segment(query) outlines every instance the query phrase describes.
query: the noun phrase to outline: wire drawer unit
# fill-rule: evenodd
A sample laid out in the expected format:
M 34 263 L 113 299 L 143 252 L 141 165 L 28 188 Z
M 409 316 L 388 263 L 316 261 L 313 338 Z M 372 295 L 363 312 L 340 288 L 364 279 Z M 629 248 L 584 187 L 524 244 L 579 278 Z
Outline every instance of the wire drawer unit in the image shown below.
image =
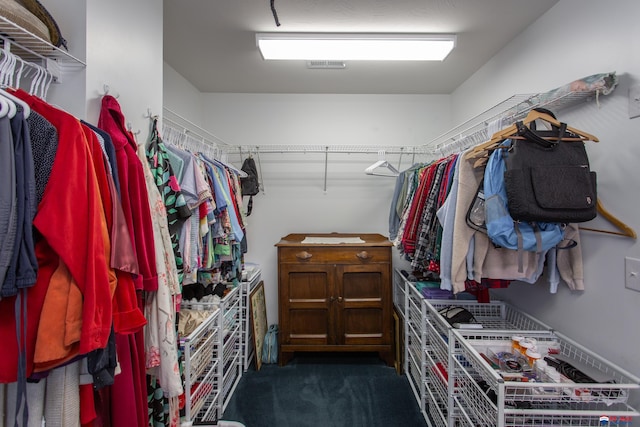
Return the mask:
M 616 366 L 561 334 L 550 332 L 527 333 L 531 337 L 537 339 L 539 349 L 545 354 L 549 343 L 554 340 L 560 343 L 560 352 L 557 359 L 567 362 L 596 382 L 573 382 L 564 378 L 559 383 L 542 374 L 538 382 L 507 381 L 481 356 L 497 351 L 511 351 L 511 334 L 498 331 L 475 331 L 450 329 L 449 334 L 449 366 L 450 411 L 462 425 L 509 427 L 522 426 L 588 426 L 609 425 L 606 420 L 616 420 L 616 425 L 631 425 L 632 420 L 640 414 L 626 403 L 631 393 L 638 393 L 640 379 Z
M 219 414 L 218 402 L 219 398 L 217 373 L 219 363 L 218 344 L 220 335 L 219 324 L 221 309 L 215 309 L 191 334 L 180 339 L 180 347 L 182 358 L 184 377 L 185 403 L 185 416 L 182 425 L 190 425 L 194 423 L 202 424 L 217 421 Z
M 242 366 L 241 333 L 241 309 L 240 286 L 230 291 L 222 300 L 220 304 L 221 312 L 219 318 L 220 340 L 217 344 L 220 357 L 218 373 L 218 384 L 220 384 L 219 406 L 220 414 L 224 412 L 233 392 L 241 377 L 243 372 Z
M 430 426 L 447 426 L 450 419 L 454 419 L 457 413 L 449 415 L 448 360 L 449 349 L 448 340 L 449 330 L 453 328 L 437 311 L 450 306 L 460 306 L 470 311 L 485 330 L 538 331 L 548 331 L 552 329 L 538 320 L 517 310 L 504 302 L 479 303 L 475 301 L 463 300 L 426 300 L 412 281 L 407 280 L 396 268 L 394 278 L 394 300 L 399 310 L 403 309 L 405 324 L 405 358 L 408 362 L 405 370 L 417 401 Z
M 218 305 L 210 303 L 183 303 L 182 308 L 196 308 L 210 312 L 209 316 L 189 335 L 180 339 L 181 361 L 183 367 L 185 395 L 185 412 L 181 426 L 202 425 L 215 425 L 222 414 L 243 372 L 242 368 L 241 327 L 243 318 L 240 303 L 240 286 L 227 293 Z
M 397 269 L 394 275 L 393 295 L 394 303 L 403 321 L 404 327 L 404 372 L 408 379 L 413 393 L 424 417 L 428 418 L 425 381 L 425 333 L 422 320 L 425 316 L 424 307 L 424 300 L 415 287 L 407 286 L 404 278 Z
M 250 311 L 250 296 L 253 291 L 261 281 L 261 272 L 258 268 L 246 281 L 241 282 L 240 308 L 241 312 L 241 342 L 242 360 L 241 360 L 243 371 L 246 372 L 251 364 L 255 354 L 255 350 L 252 329 Z
M 627 404 L 629 396 L 640 391 L 640 379 L 616 366 L 565 336 L 552 330 L 549 326 L 503 302 L 479 303 L 467 300 L 426 300 L 413 284 L 396 269 L 394 277 L 394 304 L 402 311 L 405 324 L 405 371 L 422 412 L 430 426 L 504 427 L 541 426 L 549 427 L 562 426 L 630 425 L 640 414 Z M 512 334 L 538 339 L 538 348 L 546 355 L 550 342 L 559 343 L 558 359 L 567 362 L 596 381 L 591 383 L 556 382 L 544 374 L 539 378 L 544 382 L 507 381 L 482 357 L 491 351 L 510 351 Z M 448 306 L 460 306 L 471 312 L 483 329 L 454 329 L 438 311 Z
M 515 331 L 522 333 L 529 331 L 551 331 L 551 328 L 533 317 L 519 311 L 510 305 L 500 301 L 495 301 L 488 303 L 480 303 L 468 300 L 425 300 L 425 310 L 424 327 L 427 339 L 426 346 L 430 359 L 438 370 L 446 372 L 448 365 L 448 355 L 449 351 L 448 338 L 449 331 L 452 327 L 438 311 L 444 308 L 455 306 L 464 308 L 473 314 L 477 322 L 483 326 L 482 330 Z

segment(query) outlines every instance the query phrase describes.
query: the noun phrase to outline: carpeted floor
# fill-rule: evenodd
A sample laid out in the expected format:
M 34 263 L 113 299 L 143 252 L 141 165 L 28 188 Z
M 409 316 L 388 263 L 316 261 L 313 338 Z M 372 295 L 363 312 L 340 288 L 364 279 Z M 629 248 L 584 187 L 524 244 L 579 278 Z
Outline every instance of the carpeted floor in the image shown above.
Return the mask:
M 388 367 L 375 355 L 349 354 L 336 353 L 332 354 L 298 354 L 287 366 L 263 365 L 260 372 L 250 368 L 242 377 L 221 419 L 241 422 L 247 427 L 393 427 L 397 426 L 422 427 L 426 425 L 406 377 L 397 374 L 394 368 Z

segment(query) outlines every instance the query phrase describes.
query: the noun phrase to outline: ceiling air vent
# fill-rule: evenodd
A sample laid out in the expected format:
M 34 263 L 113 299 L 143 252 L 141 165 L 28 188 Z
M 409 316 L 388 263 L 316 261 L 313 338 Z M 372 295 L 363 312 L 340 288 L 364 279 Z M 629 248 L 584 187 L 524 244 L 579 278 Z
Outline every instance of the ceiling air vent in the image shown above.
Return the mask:
M 346 63 L 342 61 L 332 60 L 307 60 L 307 68 L 312 69 L 342 69 L 346 68 Z

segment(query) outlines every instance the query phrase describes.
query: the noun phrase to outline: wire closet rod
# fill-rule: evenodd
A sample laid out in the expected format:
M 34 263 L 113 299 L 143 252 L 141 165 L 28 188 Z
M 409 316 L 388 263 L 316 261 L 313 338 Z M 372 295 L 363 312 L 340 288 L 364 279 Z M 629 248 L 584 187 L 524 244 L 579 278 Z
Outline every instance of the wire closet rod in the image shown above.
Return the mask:
M 600 93 L 607 94 L 618 84 L 614 76 L 614 82 L 611 89 L 603 89 L 599 88 L 580 91 L 559 92 L 555 89 L 546 93 L 514 95 L 489 109 L 464 122 L 426 144 L 419 147 L 430 149 L 431 153 L 435 155 L 450 152 L 460 151 L 490 139 L 489 128 L 491 124 L 498 123 L 500 127 L 508 126 L 525 117 L 532 109 L 542 107 L 553 110 L 560 110 L 594 98 L 597 103 Z
M 204 140 L 212 139 L 210 142 L 223 145 L 226 147 L 231 147 L 231 145 L 222 139 L 188 119 L 182 116 L 176 112 L 166 107 L 163 107 L 163 110 L 171 115 L 163 117 L 163 120 L 166 120 L 184 129 L 185 132 L 191 133 Z M 169 116 L 173 116 L 187 124 L 188 127 L 172 118 Z M 197 132 L 204 133 L 206 135 L 202 135 Z M 195 131 L 191 128 L 195 128 L 198 132 Z
M 228 153 L 237 154 L 249 150 L 258 152 L 262 154 L 269 153 L 274 153 L 278 154 L 287 153 L 305 154 L 310 153 L 321 153 L 364 154 L 378 154 L 381 150 L 388 154 L 428 154 L 428 151 L 412 146 L 382 146 L 378 145 L 374 146 L 356 145 L 267 145 L 254 146 L 234 146 Z

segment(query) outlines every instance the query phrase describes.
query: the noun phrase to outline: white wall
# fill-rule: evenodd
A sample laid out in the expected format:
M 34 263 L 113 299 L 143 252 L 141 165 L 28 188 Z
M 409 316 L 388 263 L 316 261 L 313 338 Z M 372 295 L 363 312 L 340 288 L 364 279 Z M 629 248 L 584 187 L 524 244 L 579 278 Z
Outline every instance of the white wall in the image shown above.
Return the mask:
M 616 71 L 620 77 L 620 84 L 610 96 L 600 98 L 600 108 L 594 102 L 558 112 L 559 119 L 597 136 L 601 142 L 587 144 L 592 169 L 598 172 L 598 196 L 608 210 L 636 230 L 640 232 L 640 217 L 638 213 L 640 189 L 639 147 L 640 119 L 629 119 L 627 110 L 629 85 L 640 82 L 640 27 L 636 24 L 640 12 L 640 3 L 635 0 L 618 0 L 611 2 L 572 0 L 561 0 L 557 5 L 509 44 L 452 95 L 453 113 L 457 120 L 474 115 L 513 94 L 550 90 L 581 77 L 596 73 Z M 637 329 L 640 324 L 640 293 L 625 288 L 624 257 L 640 258 L 640 245 L 633 239 L 586 232 L 581 233 L 585 273 L 585 292 L 572 292 L 562 285 L 557 295 L 550 295 L 545 285 L 512 285 L 508 290 L 496 293 L 500 298 L 507 299 L 574 339 L 636 375 L 640 375 L 640 336 Z M 596 218 L 591 225 L 614 230 L 605 221 Z
M 202 126 L 203 119 L 202 102 L 202 94 L 188 81 L 173 68 L 165 62 L 163 64 L 163 85 L 164 89 L 163 94 L 163 106 L 189 120 L 199 126 Z
M 276 144 L 327 145 L 422 145 L 449 128 L 449 97 L 440 95 L 429 96 L 347 95 L 203 94 L 204 122 L 208 130 L 230 144 L 266 146 Z M 248 251 L 246 261 L 260 264 L 263 270 L 269 322 L 277 322 L 277 264 L 275 244 L 286 234 L 300 232 L 370 232 L 388 235 L 388 215 L 395 179 L 365 175 L 364 169 L 379 159 L 376 154 L 328 154 L 326 194 L 324 190 L 324 154 L 262 154 L 255 156 L 259 160 L 265 192 L 254 197 L 254 210 L 248 221 Z M 404 155 L 401 168 L 411 165 L 412 156 Z M 386 155 L 387 159 L 398 167 L 399 155 Z M 237 167 L 241 165 L 239 156 L 229 158 Z
M 53 0 L 42 3 L 55 19 L 62 35 L 67 41 L 70 54 L 82 61 L 86 62 L 87 50 L 86 2 L 79 0 Z M 47 97 L 48 102 L 61 107 L 66 111 L 81 119 L 86 117 L 85 91 L 86 85 L 86 69 L 79 65 L 78 67 L 66 72 L 61 75 L 59 82 L 51 84 Z
M 96 124 L 99 115 L 101 96 L 105 84 L 109 86 L 111 95 L 117 96 L 126 120 L 131 123 L 131 129 L 138 133 L 138 142 L 145 142 L 148 136 L 150 120 L 144 116 L 150 112 L 155 115 L 160 115 L 162 111 L 163 71 L 163 33 L 162 29 L 163 15 L 162 2 L 151 0 L 142 0 L 133 2 L 125 0 L 108 1 L 90 0 L 87 4 L 87 44 L 86 99 L 87 121 Z
M 163 33 L 162 29 L 163 15 L 162 1 L 144 0 L 133 2 L 122 0 L 108 1 L 50 0 L 45 5 L 55 18 L 69 46 L 69 53 L 85 62 L 87 67 L 63 73 L 60 83 L 53 84 L 47 100 L 76 116 L 93 124 L 97 123 L 104 86 L 108 84 L 111 95 L 117 96 L 123 112 L 133 131 L 138 133 L 138 141 L 145 142 L 149 131 L 149 119 L 144 116 L 149 112 L 160 115 L 162 111 L 163 73 Z

